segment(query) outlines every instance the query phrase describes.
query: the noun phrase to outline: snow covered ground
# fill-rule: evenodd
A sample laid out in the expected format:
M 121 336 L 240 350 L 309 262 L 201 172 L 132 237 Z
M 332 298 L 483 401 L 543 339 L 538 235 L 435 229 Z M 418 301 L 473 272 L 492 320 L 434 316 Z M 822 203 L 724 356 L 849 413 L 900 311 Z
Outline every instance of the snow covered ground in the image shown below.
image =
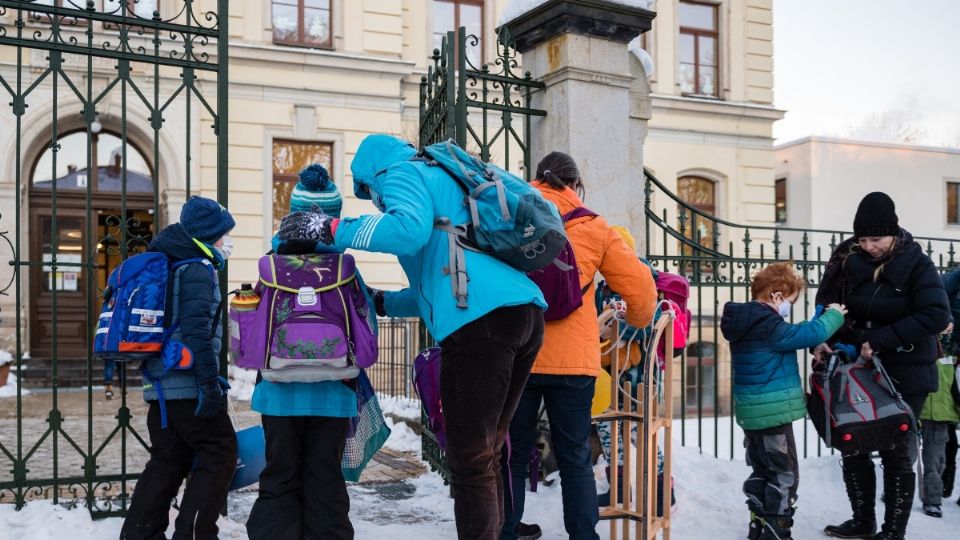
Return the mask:
M 5 386 L 0 387 L 0 398 L 15 397 L 17 394 L 18 383 L 16 379 L 15 372 L 12 372 Z M 25 396 L 30 394 L 30 391 L 25 388 L 21 390 L 21 395 Z
M 745 536 L 746 512 L 740 487 L 748 469 L 742 461 L 715 458 L 700 454 L 696 448 L 674 447 L 674 474 L 677 485 L 677 502 L 673 516 L 673 539 L 742 540 Z M 410 481 L 387 486 L 350 486 L 352 518 L 359 539 L 418 540 L 455 537 L 452 500 L 448 497 L 449 489 L 436 474 L 428 474 Z M 0 540 L 58 540 L 67 535 L 73 540 L 96 540 L 118 536 L 122 520 L 115 518 L 93 523 L 84 509 L 68 511 L 45 502 L 33 502 L 18 515 L 11 505 L 0 505 Z M 825 524 L 848 518 L 848 506 L 841 481 L 838 457 L 826 456 L 801 460 L 800 498 L 794 537 L 799 540 L 824 539 L 820 531 Z M 528 493 L 524 521 L 541 524 L 545 539 L 565 539 L 559 482 L 550 487 L 541 486 L 536 494 Z M 960 524 L 960 507 L 951 500 L 944 504 L 944 519 L 925 516 L 916 504 L 910 521 L 909 538 L 943 539 L 955 538 Z M 231 497 L 231 516 L 241 521 L 255 497 L 253 492 Z M 224 519 L 221 523 L 221 539 L 246 539 L 242 524 Z M 609 523 L 601 523 L 598 529 L 602 538 L 608 537 Z

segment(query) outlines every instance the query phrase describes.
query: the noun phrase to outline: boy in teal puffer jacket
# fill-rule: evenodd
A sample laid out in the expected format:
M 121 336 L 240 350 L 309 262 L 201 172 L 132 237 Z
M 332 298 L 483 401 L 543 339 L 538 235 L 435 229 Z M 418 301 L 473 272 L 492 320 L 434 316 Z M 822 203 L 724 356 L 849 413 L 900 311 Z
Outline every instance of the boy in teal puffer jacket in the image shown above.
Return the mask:
M 796 447 L 792 422 L 805 417 L 806 409 L 796 352 L 824 342 L 842 326 L 845 312 L 844 305 L 833 304 L 812 321 L 793 324 L 784 321 L 791 314 L 791 307 L 805 287 L 805 282 L 795 271 L 792 262 L 770 264 L 756 274 L 751 285 L 752 301 L 748 303 L 729 302 L 725 305 L 721 323 L 721 331 L 730 344 L 733 368 L 735 412 L 738 424 L 745 430 L 746 462 L 754 470 L 743 486 L 751 516 L 749 539 L 789 539 L 799 474 Z
M 956 375 L 952 356 L 938 360 L 939 382 L 938 391 L 928 395 L 920 415 L 922 439 L 922 450 L 921 455 L 923 470 L 921 497 L 924 513 L 934 517 L 942 517 L 943 473 L 946 466 L 946 448 L 950 431 L 954 431 L 960 419 L 960 411 L 951 391 Z

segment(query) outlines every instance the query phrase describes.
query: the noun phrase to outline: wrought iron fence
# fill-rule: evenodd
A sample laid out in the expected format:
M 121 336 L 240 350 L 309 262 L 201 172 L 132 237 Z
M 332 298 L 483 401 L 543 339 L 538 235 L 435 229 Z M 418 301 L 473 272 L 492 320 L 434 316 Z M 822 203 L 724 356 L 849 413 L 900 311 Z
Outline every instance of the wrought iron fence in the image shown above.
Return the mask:
M 546 116 L 546 111 L 532 108 L 530 104 L 532 92 L 545 88 L 544 83 L 533 79 L 529 71 L 521 71 L 514 39 L 506 26 L 502 26 L 497 36 L 494 63 L 475 66 L 467 53 L 468 47 L 477 47 L 480 41 L 477 36 L 467 34 L 464 27 L 447 33 L 439 49 L 434 49 L 427 75 L 421 77 L 419 142 L 422 146 L 453 139 L 462 147 L 477 154 L 483 161 L 496 163 L 530 181 L 531 158 L 528 140 L 532 116 Z M 423 429 L 423 458 L 448 481 L 449 476 L 444 457 L 437 440 L 428 429 Z M 422 326 L 420 343 L 428 346 L 434 344 Z M 512 157 L 519 153 L 520 163 L 513 163 Z M 427 425 L 425 414 L 422 425 Z
M 95 517 L 123 514 L 140 468 L 134 462 L 146 456 L 142 408 L 128 399 L 123 365 L 119 366 L 121 390 L 104 415 L 104 403 L 94 399 L 94 373 L 100 371 L 92 356 L 90 343 L 97 316 L 97 306 L 107 272 L 121 260 L 142 250 L 178 196 L 185 199 L 196 191 L 200 142 L 216 147 L 216 162 L 202 164 L 216 176 L 217 199 L 227 202 L 227 87 L 228 1 L 217 0 L 216 11 L 202 12 L 196 0 L 157 3 L 159 11 L 144 14 L 138 3 L 125 0 L 39 2 L 0 0 L 0 62 L 0 148 L 8 148 L 0 188 L 13 196 L 0 198 L 0 250 L 9 250 L 9 277 L 0 275 L 0 307 L 15 324 L 1 327 L 15 360 L 17 374 L 41 373 L 52 389 L 26 396 L 21 385 L 16 394 L 16 416 L 0 420 L 0 502 L 14 502 L 18 508 L 34 497 L 85 505 Z M 118 141 L 117 159 L 106 165 L 98 160 L 97 143 L 109 134 Z M 82 393 L 61 388 L 68 373 L 84 382 Z M 134 160 L 144 161 L 143 171 L 135 172 Z
M 694 315 L 688 345 L 680 359 L 679 377 L 673 383 L 679 385 L 679 399 L 674 405 L 680 423 L 682 444 L 692 444 L 719 457 L 735 457 L 742 451 L 741 436 L 733 415 L 733 401 L 729 349 L 719 330 L 720 316 L 727 301 L 750 301 L 751 276 L 758 270 L 770 262 L 792 260 L 809 286 L 795 305 L 791 320 L 799 321 L 811 318 L 815 308 L 814 299 L 825 266 L 835 247 L 853 234 L 845 231 L 747 225 L 729 222 L 701 211 L 674 194 L 650 173 L 645 171 L 646 250 L 648 260 L 658 269 L 684 274 L 691 281 L 689 305 Z M 956 265 L 958 239 L 915 237 L 943 272 Z M 805 421 L 797 439 L 804 457 L 823 454 L 825 450 L 812 425 Z M 810 358 L 801 361 L 805 386 L 810 372 Z
M 520 172 L 529 181 L 531 172 L 531 155 L 525 134 L 529 133 L 532 116 L 545 116 L 547 112 L 530 107 L 531 93 L 546 86 L 540 81 L 534 80 L 528 71 L 521 72 L 514 40 L 506 26 L 501 26 L 496 42 L 496 57 L 492 65 L 475 66 L 467 53 L 468 47 L 478 47 L 479 37 L 467 34 L 463 27 L 456 31 L 448 32 L 439 49 L 434 49 L 427 75 L 420 79 L 420 147 L 454 138 L 461 147 L 476 152 L 483 161 L 494 162 L 513 172 Z M 511 162 L 511 156 L 520 153 L 521 164 Z
M 413 361 L 417 354 L 425 345 L 422 341 L 421 323 L 419 319 L 401 318 L 382 318 L 378 320 L 379 334 L 379 357 L 376 364 L 366 371 L 376 392 L 387 395 L 417 399 L 413 386 L 413 376 L 412 369 Z

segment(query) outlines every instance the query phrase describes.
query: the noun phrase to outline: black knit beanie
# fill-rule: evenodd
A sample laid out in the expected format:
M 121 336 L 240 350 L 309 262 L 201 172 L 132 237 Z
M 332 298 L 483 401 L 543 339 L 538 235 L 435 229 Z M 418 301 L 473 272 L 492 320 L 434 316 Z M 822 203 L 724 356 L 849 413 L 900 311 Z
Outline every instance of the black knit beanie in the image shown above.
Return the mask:
M 854 233 L 857 238 L 866 237 L 897 236 L 900 231 L 894 201 L 886 194 L 882 192 L 872 192 L 864 197 L 859 204 L 854 220 Z

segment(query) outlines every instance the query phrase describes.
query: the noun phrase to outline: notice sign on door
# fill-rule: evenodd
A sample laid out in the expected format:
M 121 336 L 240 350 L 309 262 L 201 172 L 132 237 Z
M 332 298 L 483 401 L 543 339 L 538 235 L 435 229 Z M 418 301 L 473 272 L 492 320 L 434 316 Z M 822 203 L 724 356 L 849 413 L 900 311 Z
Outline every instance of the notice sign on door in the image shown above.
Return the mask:
M 51 267 L 45 267 L 44 272 L 46 276 L 47 286 L 48 291 L 58 290 L 59 291 L 79 291 L 79 278 L 80 268 L 73 265 L 82 263 L 82 255 L 73 253 L 59 253 L 57 259 L 58 267 L 56 272 L 52 272 Z M 43 256 L 43 263 L 52 263 L 53 259 L 52 254 L 46 253 Z M 58 266 L 62 264 L 68 264 L 71 266 Z

